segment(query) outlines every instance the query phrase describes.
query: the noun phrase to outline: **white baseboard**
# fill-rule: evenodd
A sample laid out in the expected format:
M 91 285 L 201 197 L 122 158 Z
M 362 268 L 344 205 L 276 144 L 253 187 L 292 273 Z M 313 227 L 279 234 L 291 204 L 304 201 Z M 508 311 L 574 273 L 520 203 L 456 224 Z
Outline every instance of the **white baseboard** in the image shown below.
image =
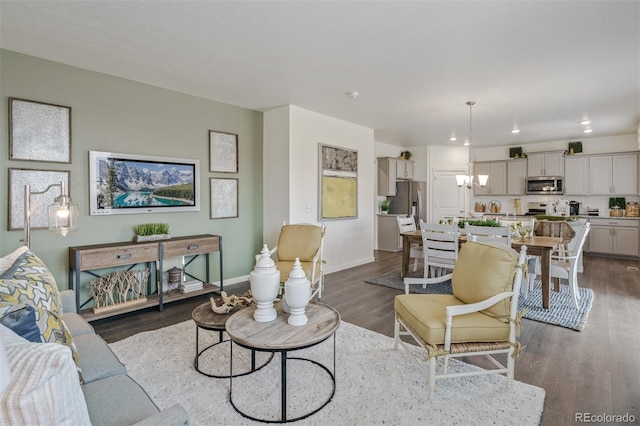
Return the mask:
M 360 259 L 355 261 L 333 267 L 325 266 L 324 271 L 325 274 L 328 274 L 348 269 L 369 263 L 375 262 L 375 257 L 370 257 L 368 258 Z

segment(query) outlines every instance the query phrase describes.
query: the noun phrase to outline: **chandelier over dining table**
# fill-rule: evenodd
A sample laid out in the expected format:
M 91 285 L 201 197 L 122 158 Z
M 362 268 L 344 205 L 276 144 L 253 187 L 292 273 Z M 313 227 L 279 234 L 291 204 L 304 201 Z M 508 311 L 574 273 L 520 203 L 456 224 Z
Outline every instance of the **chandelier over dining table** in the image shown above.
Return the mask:
M 456 175 L 456 180 L 458 188 L 464 186 L 469 189 L 473 188 L 474 185 L 480 187 L 485 187 L 488 181 L 489 175 L 478 175 L 478 183 L 474 182 L 474 177 L 471 171 L 471 167 L 470 148 L 469 151 L 469 161 L 467 165 L 467 174 L 461 175 Z M 465 103 L 469 106 L 469 136 L 468 140 L 465 145 L 471 146 L 472 132 L 472 108 L 476 102 L 472 100 Z

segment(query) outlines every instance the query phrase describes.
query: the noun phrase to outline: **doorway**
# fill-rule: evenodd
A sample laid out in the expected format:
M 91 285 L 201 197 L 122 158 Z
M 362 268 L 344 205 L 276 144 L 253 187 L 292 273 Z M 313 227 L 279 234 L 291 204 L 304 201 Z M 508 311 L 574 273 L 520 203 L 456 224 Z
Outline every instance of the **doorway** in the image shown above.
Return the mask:
M 436 222 L 444 217 L 457 216 L 464 216 L 466 211 L 465 200 L 465 187 L 457 187 L 456 175 L 465 173 L 464 169 L 456 170 L 442 170 L 434 169 L 433 176 L 432 222 Z

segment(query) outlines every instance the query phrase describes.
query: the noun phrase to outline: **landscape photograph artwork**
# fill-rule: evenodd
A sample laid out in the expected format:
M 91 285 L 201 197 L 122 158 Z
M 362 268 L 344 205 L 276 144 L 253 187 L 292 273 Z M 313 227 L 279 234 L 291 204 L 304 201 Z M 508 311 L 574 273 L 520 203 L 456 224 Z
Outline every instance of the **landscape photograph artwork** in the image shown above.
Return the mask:
M 91 167 L 92 190 L 91 199 L 91 214 L 135 213 L 157 211 L 171 211 L 175 209 L 185 208 L 190 209 L 199 208 L 196 198 L 197 190 L 197 160 L 164 159 L 160 157 L 153 158 L 149 157 L 119 155 L 110 153 L 101 156 L 96 152 L 92 152 Z

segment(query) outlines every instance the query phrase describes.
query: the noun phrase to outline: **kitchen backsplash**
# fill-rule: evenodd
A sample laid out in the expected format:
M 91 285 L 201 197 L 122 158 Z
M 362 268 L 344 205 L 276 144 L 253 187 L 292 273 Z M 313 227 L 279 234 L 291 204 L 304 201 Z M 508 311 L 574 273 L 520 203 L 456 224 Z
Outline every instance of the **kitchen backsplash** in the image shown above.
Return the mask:
M 609 215 L 609 197 L 593 196 L 513 196 L 493 196 L 488 195 L 484 196 L 474 196 L 471 201 L 469 210 L 473 211 L 475 202 L 484 203 L 487 207 L 487 213 L 489 209 L 490 202 L 494 200 L 499 201 L 502 207 L 501 213 L 514 214 L 514 200 L 519 197 L 521 205 L 521 214 L 527 213 L 527 203 L 532 202 L 555 202 L 561 199 L 571 201 L 576 201 L 580 203 L 580 214 L 587 215 L 587 209 L 599 209 L 599 215 L 605 217 Z M 625 202 L 640 202 L 640 196 L 625 196 Z

